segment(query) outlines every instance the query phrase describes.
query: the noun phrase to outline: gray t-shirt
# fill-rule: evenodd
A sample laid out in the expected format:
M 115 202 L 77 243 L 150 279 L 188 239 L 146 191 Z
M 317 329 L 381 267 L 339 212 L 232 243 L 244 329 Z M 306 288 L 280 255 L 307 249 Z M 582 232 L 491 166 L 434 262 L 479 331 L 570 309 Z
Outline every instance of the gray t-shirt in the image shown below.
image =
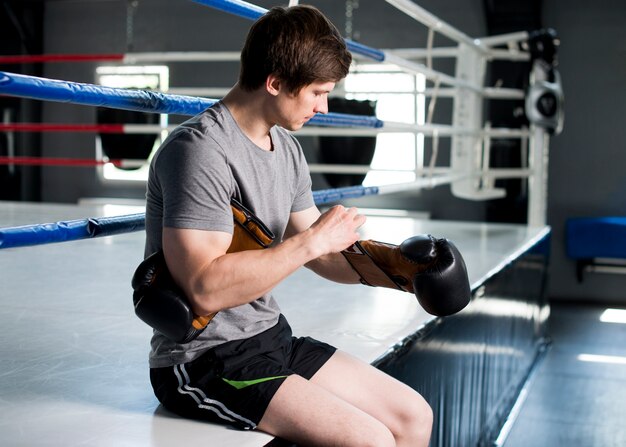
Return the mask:
M 271 129 L 273 151 L 265 151 L 253 143 L 241 130 L 224 104 L 219 103 L 187 121 L 174 130 L 156 153 L 151 163 L 147 188 L 146 229 L 146 256 L 162 248 L 162 228 L 166 227 L 233 232 L 233 219 L 229 199 L 236 198 L 261 219 L 277 237 L 276 242 L 282 240 L 290 213 L 306 209 L 314 205 L 311 189 L 311 178 L 302 150 L 296 139 L 277 125 Z M 184 345 L 176 344 L 155 330 L 151 344 L 150 367 L 164 367 L 191 361 L 210 348 L 228 341 L 251 337 L 277 324 L 280 309 L 270 293 L 248 304 L 220 311 L 205 330 L 196 340 Z

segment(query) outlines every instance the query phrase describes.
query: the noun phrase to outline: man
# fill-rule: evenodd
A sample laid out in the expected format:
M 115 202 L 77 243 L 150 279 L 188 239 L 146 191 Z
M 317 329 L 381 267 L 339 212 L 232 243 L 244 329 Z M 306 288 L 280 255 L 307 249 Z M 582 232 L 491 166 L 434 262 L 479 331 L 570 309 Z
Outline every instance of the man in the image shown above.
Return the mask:
M 303 265 L 325 278 L 344 283 L 359 283 L 359 277 L 340 252 L 359 239 L 358 229 L 366 220 L 356 209 L 337 206 L 322 215 L 313 202 L 309 172 L 299 144 L 285 129 L 295 132 L 317 113 L 327 113 L 327 96 L 348 71 L 352 58 L 336 28 L 315 8 L 301 5 L 288 8 L 274 7 L 252 26 L 241 54 L 241 70 L 238 82 L 219 103 L 178 127 L 163 144 L 152 161 L 147 192 L 146 255 L 162 249 L 172 277 L 183 290 L 197 315 L 217 314 L 196 341 L 178 345 L 155 331 L 150 358 L 151 378 L 155 393 L 164 406 L 186 417 L 223 421 L 245 429 L 258 429 L 303 445 L 388 446 L 428 446 L 432 422 L 432 410 L 418 393 L 370 365 L 311 338 L 295 338 L 271 293 L 272 288 Z M 227 253 L 233 234 L 232 197 L 245 204 L 278 238 L 269 249 Z

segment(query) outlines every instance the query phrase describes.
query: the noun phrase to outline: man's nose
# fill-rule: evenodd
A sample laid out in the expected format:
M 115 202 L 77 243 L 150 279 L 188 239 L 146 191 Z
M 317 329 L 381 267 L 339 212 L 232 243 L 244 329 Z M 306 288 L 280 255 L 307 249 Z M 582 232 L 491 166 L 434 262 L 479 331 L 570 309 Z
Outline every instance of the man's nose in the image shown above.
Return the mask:
M 324 114 L 328 113 L 328 105 L 327 96 L 323 95 L 317 102 L 314 110 L 316 113 L 320 113 Z

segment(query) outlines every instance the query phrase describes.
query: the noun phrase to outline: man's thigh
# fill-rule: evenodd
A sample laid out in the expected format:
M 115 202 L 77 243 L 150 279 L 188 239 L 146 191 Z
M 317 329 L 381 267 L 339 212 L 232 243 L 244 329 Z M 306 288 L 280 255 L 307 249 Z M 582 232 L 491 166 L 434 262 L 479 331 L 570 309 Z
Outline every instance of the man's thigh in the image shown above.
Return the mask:
M 429 406 L 422 396 L 410 387 L 369 364 L 341 351 L 337 351 L 311 379 L 312 382 L 322 387 L 341 399 L 375 418 L 392 430 L 399 418 L 403 418 L 405 414 L 423 412 L 427 414 L 431 411 Z
M 272 399 L 257 429 L 303 445 L 338 445 L 361 446 L 373 445 L 380 446 L 395 445 L 392 434 L 381 422 L 317 384 L 298 375 L 291 375 L 282 384 Z

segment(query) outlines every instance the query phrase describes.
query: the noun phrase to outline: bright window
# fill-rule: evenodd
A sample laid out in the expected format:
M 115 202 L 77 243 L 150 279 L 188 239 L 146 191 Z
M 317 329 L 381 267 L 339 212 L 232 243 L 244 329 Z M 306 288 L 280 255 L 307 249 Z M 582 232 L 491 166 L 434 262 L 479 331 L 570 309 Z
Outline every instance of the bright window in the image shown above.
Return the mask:
M 377 101 L 376 116 L 383 121 L 416 124 L 425 124 L 425 94 L 426 81 L 424 76 L 408 74 L 395 67 L 387 65 L 359 65 L 347 76 L 344 86 L 347 99 L 372 100 Z M 412 133 L 382 133 L 377 136 L 375 153 L 371 165 L 373 171 L 368 173 L 363 183 L 366 186 L 378 186 L 412 181 L 416 179 L 415 171 L 423 167 L 424 135 Z
M 96 69 L 96 83 L 108 87 L 147 90 L 164 92 L 168 90 L 169 84 L 169 68 L 165 66 L 101 66 Z M 156 139 L 151 153 L 147 160 L 136 169 L 120 169 L 110 163 L 103 165 L 100 174 L 105 181 L 147 181 L 148 176 L 149 164 L 153 154 L 167 136 L 168 114 L 160 114 L 159 125 L 164 129 Z M 96 137 L 96 158 L 100 160 L 106 160 L 99 137 Z

